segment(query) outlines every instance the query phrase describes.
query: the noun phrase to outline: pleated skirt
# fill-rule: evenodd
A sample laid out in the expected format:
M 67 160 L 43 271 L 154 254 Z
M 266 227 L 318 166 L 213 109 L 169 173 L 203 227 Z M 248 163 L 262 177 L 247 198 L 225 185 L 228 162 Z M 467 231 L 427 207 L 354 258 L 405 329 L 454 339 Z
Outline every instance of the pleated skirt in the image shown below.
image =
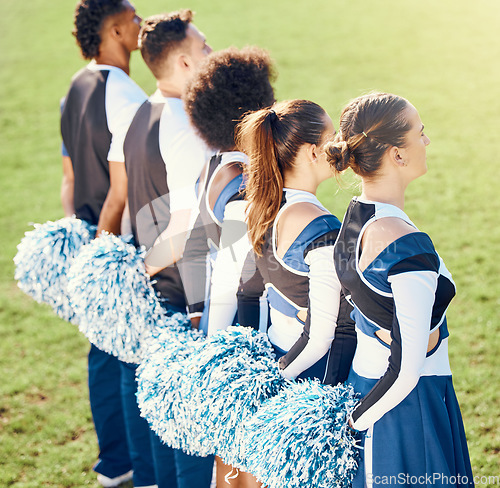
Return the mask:
M 405 399 L 362 434 L 361 444 L 363 448 L 360 465 L 353 483 L 353 488 L 373 487 L 474 487 L 473 477 L 461 414 L 453 386 L 451 376 L 422 376 L 417 385 Z M 365 378 L 358 375 L 351 369 L 348 381 L 363 398 L 379 380 Z

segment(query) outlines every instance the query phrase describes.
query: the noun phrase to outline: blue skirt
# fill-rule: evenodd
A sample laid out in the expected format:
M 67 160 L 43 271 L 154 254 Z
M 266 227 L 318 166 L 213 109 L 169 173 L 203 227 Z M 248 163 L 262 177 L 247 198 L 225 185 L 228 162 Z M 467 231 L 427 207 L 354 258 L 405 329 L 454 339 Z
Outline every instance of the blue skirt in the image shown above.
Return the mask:
M 366 486 L 381 487 L 474 487 L 473 477 L 461 414 L 454 390 L 451 376 L 423 376 L 409 395 L 398 405 L 387 413 L 369 429 L 363 433 L 363 450 L 359 468 L 353 483 L 353 488 L 362 488 Z M 359 376 L 351 369 L 348 380 L 363 398 L 378 381 Z

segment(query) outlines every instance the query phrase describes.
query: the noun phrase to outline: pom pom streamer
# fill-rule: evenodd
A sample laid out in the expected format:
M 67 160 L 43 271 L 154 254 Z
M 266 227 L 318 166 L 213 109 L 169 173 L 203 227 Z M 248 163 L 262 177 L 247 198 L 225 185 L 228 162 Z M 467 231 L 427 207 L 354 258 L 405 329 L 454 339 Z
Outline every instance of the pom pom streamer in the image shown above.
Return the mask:
M 277 393 L 286 384 L 286 380 L 280 375 L 274 353 L 266 335 L 245 327 L 230 327 L 225 331 L 221 331 L 207 339 L 196 351 L 188 365 L 188 376 L 183 383 L 183 397 L 191 416 L 192 425 L 197 426 L 197 434 L 190 447 L 192 452 L 200 455 L 211 452 L 217 454 L 227 463 L 245 470 L 245 454 L 239 448 L 243 420 L 254 414 L 261 403 Z
M 171 325 L 173 320 L 166 317 L 144 266 L 144 248 L 136 249 L 129 239 L 108 234 L 104 234 L 82 248 L 79 254 L 74 260 L 68 274 L 68 291 L 71 297 L 71 302 L 77 316 L 80 331 L 98 348 L 117 357 L 124 362 L 140 363 L 144 352 L 142 347 L 156 328 Z
M 67 291 L 67 272 L 72 261 L 82 246 L 89 243 L 95 236 L 96 227 L 90 225 L 84 221 L 71 217 L 67 217 L 56 221 L 49 221 L 43 224 L 34 224 L 34 230 L 25 233 L 25 236 L 17 247 L 18 251 L 14 259 L 15 267 L 15 278 L 20 289 L 40 303 L 46 303 L 50 305 L 59 317 L 74 322 L 74 313 Z
M 318 488 L 349 488 L 356 470 L 359 449 L 348 425 L 348 418 L 357 401 L 352 388 L 340 385 L 333 387 L 321 384 L 316 380 L 307 380 L 291 384 L 273 398 L 264 403 L 254 416 L 248 419 L 244 424 L 243 448 L 246 453 L 247 469 L 269 488 L 301 488 L 307 486 Z
M 137 400 L 141 414 L 148 422 L 151 428 L 165 443 L 176 449 L 182 449 L 189 453 L 193 453 L 191 446 L 198 430 L 197 426 L 192 422 L 190 411 L 186 406 L 182 393 L 188 365 L 199 346 L 204 340 L 203 332 L 190 329 L 190 324 L 187 320 L 185 323 L 179 323 L 178 327 L 162 330 L 148 341 L 147 354 L 137 370 Z M 203 451 L 202 455 L 207 455 L 212 453 Z

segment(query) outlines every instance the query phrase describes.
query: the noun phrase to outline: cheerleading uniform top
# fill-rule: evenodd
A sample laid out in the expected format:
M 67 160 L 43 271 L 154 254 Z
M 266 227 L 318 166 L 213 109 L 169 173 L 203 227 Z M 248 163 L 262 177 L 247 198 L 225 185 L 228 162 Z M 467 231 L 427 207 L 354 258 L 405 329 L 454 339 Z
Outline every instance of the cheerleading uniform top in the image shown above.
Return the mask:
M 190 310 L 192 316 L 203 315 L 201 328 L 211 331 L 226 328 L 233 323 L 237 309 L 236 295 L 242 267 L 250 246 L 246 233 L 243 171 L 243 167 L 247 162 L 247 156 L 240 152 L 234 151 L 215 154 L 205 166 L 196 185 L 196 191 L 198 199 L 198 212 L 195 217 L 190 236 L 187 242 L 183 258 L 184 264 L 183 271 L 186 275 L 185 281 L 190 284 L 192 300 Z
M 351 308 L 341 297 L 341 286 L 336 274 L 333 262 L 333 246 L 341 226 L 340 221 L 323 207 L 315 195 L 305 191 L 285 188 L 280 209 L 274 222 L 266 232 L 262 249 L 262 256 L 254 256 L 252 252 L 246 262 L 238 297 L 239 305 L 238 316 L 241 322 L 247 322 L 253 314 L 247 309 L 253 305 L 247 297 L 255 297 L 266 291 L 270 309 L 270 325 L 268 335 L 271 343 L 279 350 L 287 352 L 280 360 L 280 366 L 285 377 L 294 378 L 312 366 L 327 354 L 335 337 L 338 318 L 340 327 L 344 326 L 353 330 L 353 326 L 348 317 Z M 282 214 L 292 206 L 299 203 L 310 203 L 320 208 L 325 214 L 315 218 L 306 225 L 281 258 L 277 252 L 277 228 Z M 248 271 L 254 259 L 256 268 L 254 275 Z M 305 323 L 298 315 L 307 311 Z
M 352 367 L 355 373 L 362 377 L 379 380 L 369 393 L 362 399 L 352 414 L 353 427 L 359 430 L 365 430 L 405 399 L 417 384 L 421 376 L 451 375 L 448 358 L 447 329 L 445 312 L 455 293 L 455 287 L 450 274 L 435 249 L 429 236 L 419 231 L 404 235 L 387 246 L 362 272 L 359 267 L 362 237 L 367 226 L 379 219 L 387 217 L 398 217 L 417 229 L 403 211 L 392 205 L 353 198 L 348 208 L 334 252 L 336 269 L 346 297 L 354 304 L 353 317 L 355 321 L 358 338 L 358 344 Z M 439 330 L 439 339 L 435 347 L 427 353 L 430 333 Z M 389 331 L 391 336 L 390 347 L 375 334 L 380 330 Z
M 64 147 L 71 159 L 74 173 L 74 202 L 76 217 L 96 225 L 110 186 L 108 161 L 124 161 L 121 157 L 123 142 L 131 121 L 137 110 L 147 97 L 143 91 L 124 71 L 117 67 L 97 64 L 93 61 L 74 76 L 65 100 L 61 118 L 61 130 Z
M 186 126 L 185 112 L 179 99 L 163 97 L 158 91 L 140 107 L 131 124 L 125 140 L 123 150 L 128 180 L 128 198 L 132 233 L 137 246 L 142 245 L 150 249 L 157 238 L 169 224 L 173 201 L 179 209 L 184 205 L 189 205 L 188 198 L 183 198 L 183 192 L 171 192 L 171 185 L 187 184 L 184 194 L 189 192 L 189 181 L 193 174 L 200 170 L 205 156 L 205 148 L 190 128 Z M 172 265 L 156 273 L 154 286 L 163 299 L 175 306 L 185 308 L 186 302 L 183 285 L 177 265 Z M 186 143 L 186 151 L 182 152 L 182 143 Z M 187 176 L 178 175 L 184 171 Z

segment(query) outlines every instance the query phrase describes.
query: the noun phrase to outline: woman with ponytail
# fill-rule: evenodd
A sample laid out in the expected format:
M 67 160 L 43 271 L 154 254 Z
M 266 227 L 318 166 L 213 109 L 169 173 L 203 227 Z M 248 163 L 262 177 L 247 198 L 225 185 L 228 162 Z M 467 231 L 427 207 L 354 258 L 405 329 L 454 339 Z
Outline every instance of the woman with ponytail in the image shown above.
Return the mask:
M 333 264 L 333 246 L 340 228 L 340 221 L 320 203 L 315 194 L 319 184 L 333 175 L 323 148 L 324 144 L 333 138 L 335 131 L 330 118 L 320 106 L 307 100 L 292 100 L 278 103 L 271 107 L 247 115 L 238 127 L 237 135 L 238 147 L 248 155 L 246 191 L 248 232 L 253 249 L 247 260 L 238 295 L 238 317 L 241 325 L 251 325 L 259 320 L 258 297 L 266 291 L 270 309 L 269 339 L 275 349 L 282 375 L 287 378 L 318 378 L 332 385 L 346 380 L 356 343 L 353 323 L 349 319 L 349 306 L 341 295 L 340 285 Z
M 451 277 L 428 235 L 419 231 L 404 212 L 405 191 L 409 183 L 426 172 L 426 146 L 430 143 L 417 111 L 406 99 L 390 94 L 371 94 L 353 100 L 342 112 L 339 135 L 325 147 L 331 166 L 338 172 L 350 168 L 362 178 L 362 195 L 351 200 L 334 251 L 335 266 L 344 292 L 353 301 L 358 344 L 348 380 L 362 397 L 350 417 L 351 428 L 365 433 L 361 464 L 353 484 L 354 488 L 382 483 L 391 486 L 444 486 L 468 487 L 474 485 L 461 415 L 453 387 L 448 357 L 448 333 L 445 312 L 455 293 L 455 287 Z

